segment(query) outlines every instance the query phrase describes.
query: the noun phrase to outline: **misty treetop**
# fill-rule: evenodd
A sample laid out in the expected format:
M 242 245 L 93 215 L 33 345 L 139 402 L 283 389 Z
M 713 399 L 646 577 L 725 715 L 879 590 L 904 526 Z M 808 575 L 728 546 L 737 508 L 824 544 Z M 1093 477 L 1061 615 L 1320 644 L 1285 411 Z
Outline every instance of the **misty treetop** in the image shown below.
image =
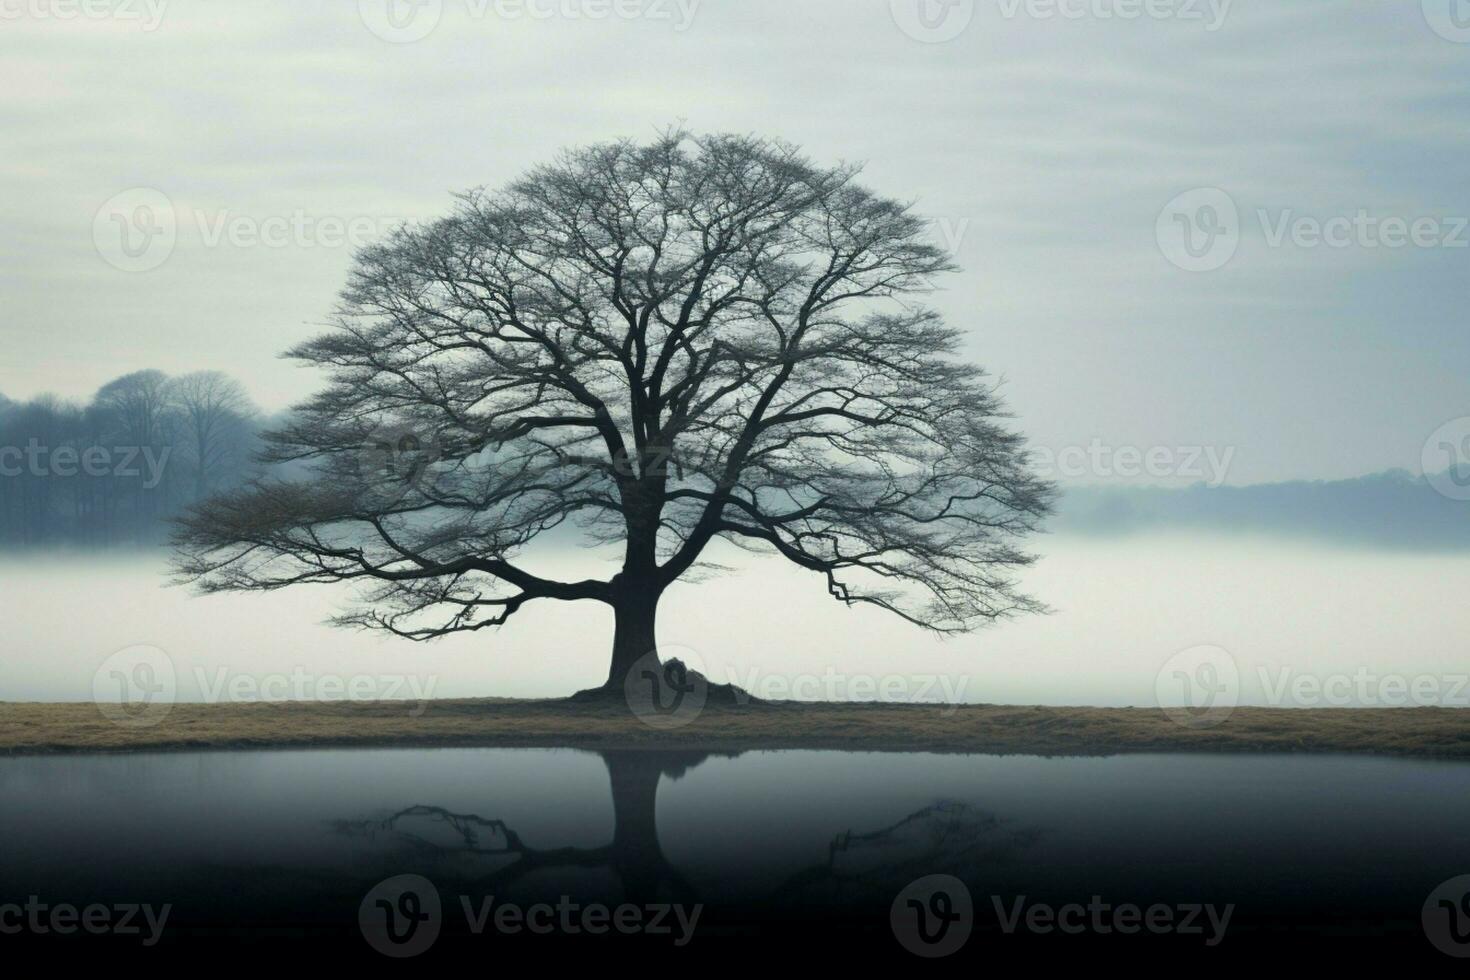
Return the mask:
M 836 600 L 877 606 L 929 629 L 953 633 L 1038 605 L 1016 589 L 1012 573 L 1031 560 L 1016 544 L 1048 510 L 1052 489 L 1029 471 L 1026 454 L 983 370 L 957 357 L 961 334 L 919 301 L 951 264 L 912 209 L 860 186 L 857 166 L 817 167 L 787 144 L 753 137 L 672 132 L 645 145 L 625 141 L 572 150 L 500 191 L 472 190 L 441 220 L 404 228 L 359 255 L 330 330 L 290 353 L 327 371 L 331 382 L 267 437 L 271 461 L 311 463 L 310 480 L 264 480 L 206 502 L 182 524 L 180 571 L 207 591 L 272 589 L 298 583 L 352 581 L 368 585 L 358 609 L 338 621 L 420 639 L 499 625 L 529 601 L 590 599 L 612 605 L 616 622 L 610 688 L 655 650 L 654 618 L 662 591 L 697 565 L 715 539 L 783 557 L 814 574 Z M 545 532 L 565 525 L 620 550 L 621 570 L 607 580 L 557 581 L 530 572 L 521 558 Z
M 85 406 L 46 395 L 21 403 L 0 396 L 0 540 L 9 546 L 79 545 L 84 546 L 155 543 L 166 537 L 168 519 L 214 492 L 241 484 L 257 469 L 253 459 L 259 447 L 258 411 L 242 387 L 227 375 L 209 370 L 171 377 L 154 369 L 126 374 L 103 386 Z

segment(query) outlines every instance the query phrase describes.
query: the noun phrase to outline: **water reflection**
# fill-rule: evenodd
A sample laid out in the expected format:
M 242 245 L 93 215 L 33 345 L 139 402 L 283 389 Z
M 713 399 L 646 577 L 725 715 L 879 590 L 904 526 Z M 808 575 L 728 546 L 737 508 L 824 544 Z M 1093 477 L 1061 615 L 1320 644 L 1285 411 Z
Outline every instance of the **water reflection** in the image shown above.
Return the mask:
M 708 752 L 598 751 L 607 772 L 613 811 L 613 831 L 609 842 L 595 846 L 533 847 L 513 825 L 495 816 L 462 812 L 421 802 L 380 818 L 333 821 L 336 832 L 381 843 L 383 834 L 408 860 L 432 863 L 440 876 L 453 875 L 460 885 L 491 893 L 539 875 L 554 889 L 563 887 L 570 871 L 605 870 L 617 877 L 625 900 L 636 903 L 701 901 L 700 891 L 668 859 L 660 842 L 657 817 L 659 785 L 663 778 L 679 779 L 709 759 Z M 810 908 L 883 902 L 906 882 L 937 867 L 972 876 L 1014 858 L 1040 836 L 1036 828 L 1016 828 L 992 814 L 962 801 L 941 800 L 876 829 L 834 831 L 823 859 L 794 872 L 764 898 L 762 904 Z M 741 753 L 728 753 L 720 757 L 735 760 Z
M 658 785 L 662 776 L 677 778 L 709 757 L 707 753 L 608 751 L 598 753 L 608 772 L 615 821 L 611 841 L 601 846 L 539 848 L 528 845 L 517 831 L 502 819 L 470 813 L 456 813 L 439 805 L 415 804 L 379 820 L 340 821 L 335 825 L 340 833 L 372 836 L 379 832 L 389 833 L 407 850 L 440 858 L 458 858 L 469 882 L 487 891 L 503 887 L 535 873 L 554 873 L 571 869 L 608 869 L 619 878 L 628 901 L 643 903 L 658 901 L 682 902 L 698 900 L 694 888 L 667 860 L 659 843 L 656 814 Z M 494 869 L 476 876 L 471 870 L 487 863 Z
M 1365 929 L 1423 942 L 1419 910 L 1435 886 L 1470 867 L 1463 815 L 1470 811 L 1470 765 L 1362 757 L 1172 755 L 1062 758 L 817 751 L 722 754 L 566 750 L 418 749 L 239 752 L 0 759 L 0 895 L 40 895 L 53 902 L 172 903 L 171 935 L 306 933 L 356 938 L 358 907 L 371 888 L 394 875 L 419 874 L 436 883 L 449 909 L 493 895 L 498 902 L 701 903 L 701 935 L 813 935 L 813 922 L 883 940 L 893 899 L 910 882 L 936 873 L 957 876 L 972 890 L 982 932 L 999 935 L 994 904 L 1088 902 L 1233 904 L 1230 943 L 1291 930 L 1313 935 Z
M 1014 860 L 1041 835 L 1035 828 L 1013 828 L 993 815 L 962 802 L 945 801 L 917 810 L 890 826 L 863 833 L 848 831 L 838 834 L 829 846 L 826 860 L 793 874 L 772 896 L 774 902 L 796 906 L 865 904 L 887 900 L 908 881 L 928 874 L 940 867 L 963 878 L 975 878 L 987 870 Z

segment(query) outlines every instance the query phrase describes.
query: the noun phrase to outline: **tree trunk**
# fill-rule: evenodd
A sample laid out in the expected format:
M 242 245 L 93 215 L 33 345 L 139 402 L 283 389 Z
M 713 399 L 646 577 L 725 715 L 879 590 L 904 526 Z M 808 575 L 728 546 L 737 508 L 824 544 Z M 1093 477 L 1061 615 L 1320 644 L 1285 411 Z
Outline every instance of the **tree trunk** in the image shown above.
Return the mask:
M 624 572 L 614 582 L 615 629 L 609 676 L 604 687 L 622 692 L 627 674 L 646 656 L 657 653 L 655 631 L 656 612 L 661 590 L 652 578 L 630 578 Z

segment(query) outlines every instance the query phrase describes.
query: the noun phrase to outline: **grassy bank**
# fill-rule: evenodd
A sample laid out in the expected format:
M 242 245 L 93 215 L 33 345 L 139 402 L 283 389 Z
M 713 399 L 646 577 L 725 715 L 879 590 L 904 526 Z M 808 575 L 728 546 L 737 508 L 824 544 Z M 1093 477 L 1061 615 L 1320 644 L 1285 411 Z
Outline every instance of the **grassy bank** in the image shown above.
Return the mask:
M 667 732 L 651 729 L 618 704 L 558 701 L 449 700 L 417 705 L 396 702 L 176 705 L 152 727 L 128 727 L 111 722 L 92 704 L 0 704 L 0 754 L 328 746 L 553 746 L 599 748 L 661 747 L 718 751 L 788 748 L 1055 754 L 1060 755 L 1163 751 L 1289 752 L 1352 752 L 1470 759 L 1470 710 L 1439 708 L 1342 709 L 1237 709 L 1222 726 L 1204 729 L 1185 728 L 1157 709 L 1067 708 L 976 705 L 949 709 L 917 705 L 768 703 L 739 706 L 708 705 L 690 724 Z

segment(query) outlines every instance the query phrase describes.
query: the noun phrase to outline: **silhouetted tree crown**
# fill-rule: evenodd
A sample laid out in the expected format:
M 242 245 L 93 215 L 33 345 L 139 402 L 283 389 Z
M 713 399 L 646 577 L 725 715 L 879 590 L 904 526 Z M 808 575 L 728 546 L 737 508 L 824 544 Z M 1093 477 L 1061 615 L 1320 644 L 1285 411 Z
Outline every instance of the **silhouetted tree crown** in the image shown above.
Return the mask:
M 1014 585 L 1013 572 L 1031 560 L 1017 545 L 1048 509 L 1051 489 L 1028 471 L 1026 455 L 983 371 L 956 358 L 960 335 L 917 300 L 951 264 L 907 206 L 860 187 L 855 166 L 817 167 L 787 144 L 753 137 L 672 132 L 644 146 L 627 141 L 573 150 L 501 190 L 464 193 L 449 217 L 400 231 L 359 255 L 330 330 L 290 353 L 329 372 L 330 384 L 269 437 L 271 460 L 311 462 L 312 479 L 264 481 L 211 499 L 181 526 L 179 571 L 207 591 L 273 589 L 299 582 L 367 582 L 359 608 L 337 621 L 422 639 L 501 624 L 531 599 L 597 600 L 614 606 L 616 627 L 609 686 L 652 650 L 658 596 L 693 567 L 716 537 L 779 555 L 821 576 L 838 601 L 876 605 L 928 629 L 951 633 L 1038 606 Z M 622 569 L 608 580 L 558 581 L 529 572 L 523 556 L 538 536 L 569 522 L 596 542 L 621 545 Z

